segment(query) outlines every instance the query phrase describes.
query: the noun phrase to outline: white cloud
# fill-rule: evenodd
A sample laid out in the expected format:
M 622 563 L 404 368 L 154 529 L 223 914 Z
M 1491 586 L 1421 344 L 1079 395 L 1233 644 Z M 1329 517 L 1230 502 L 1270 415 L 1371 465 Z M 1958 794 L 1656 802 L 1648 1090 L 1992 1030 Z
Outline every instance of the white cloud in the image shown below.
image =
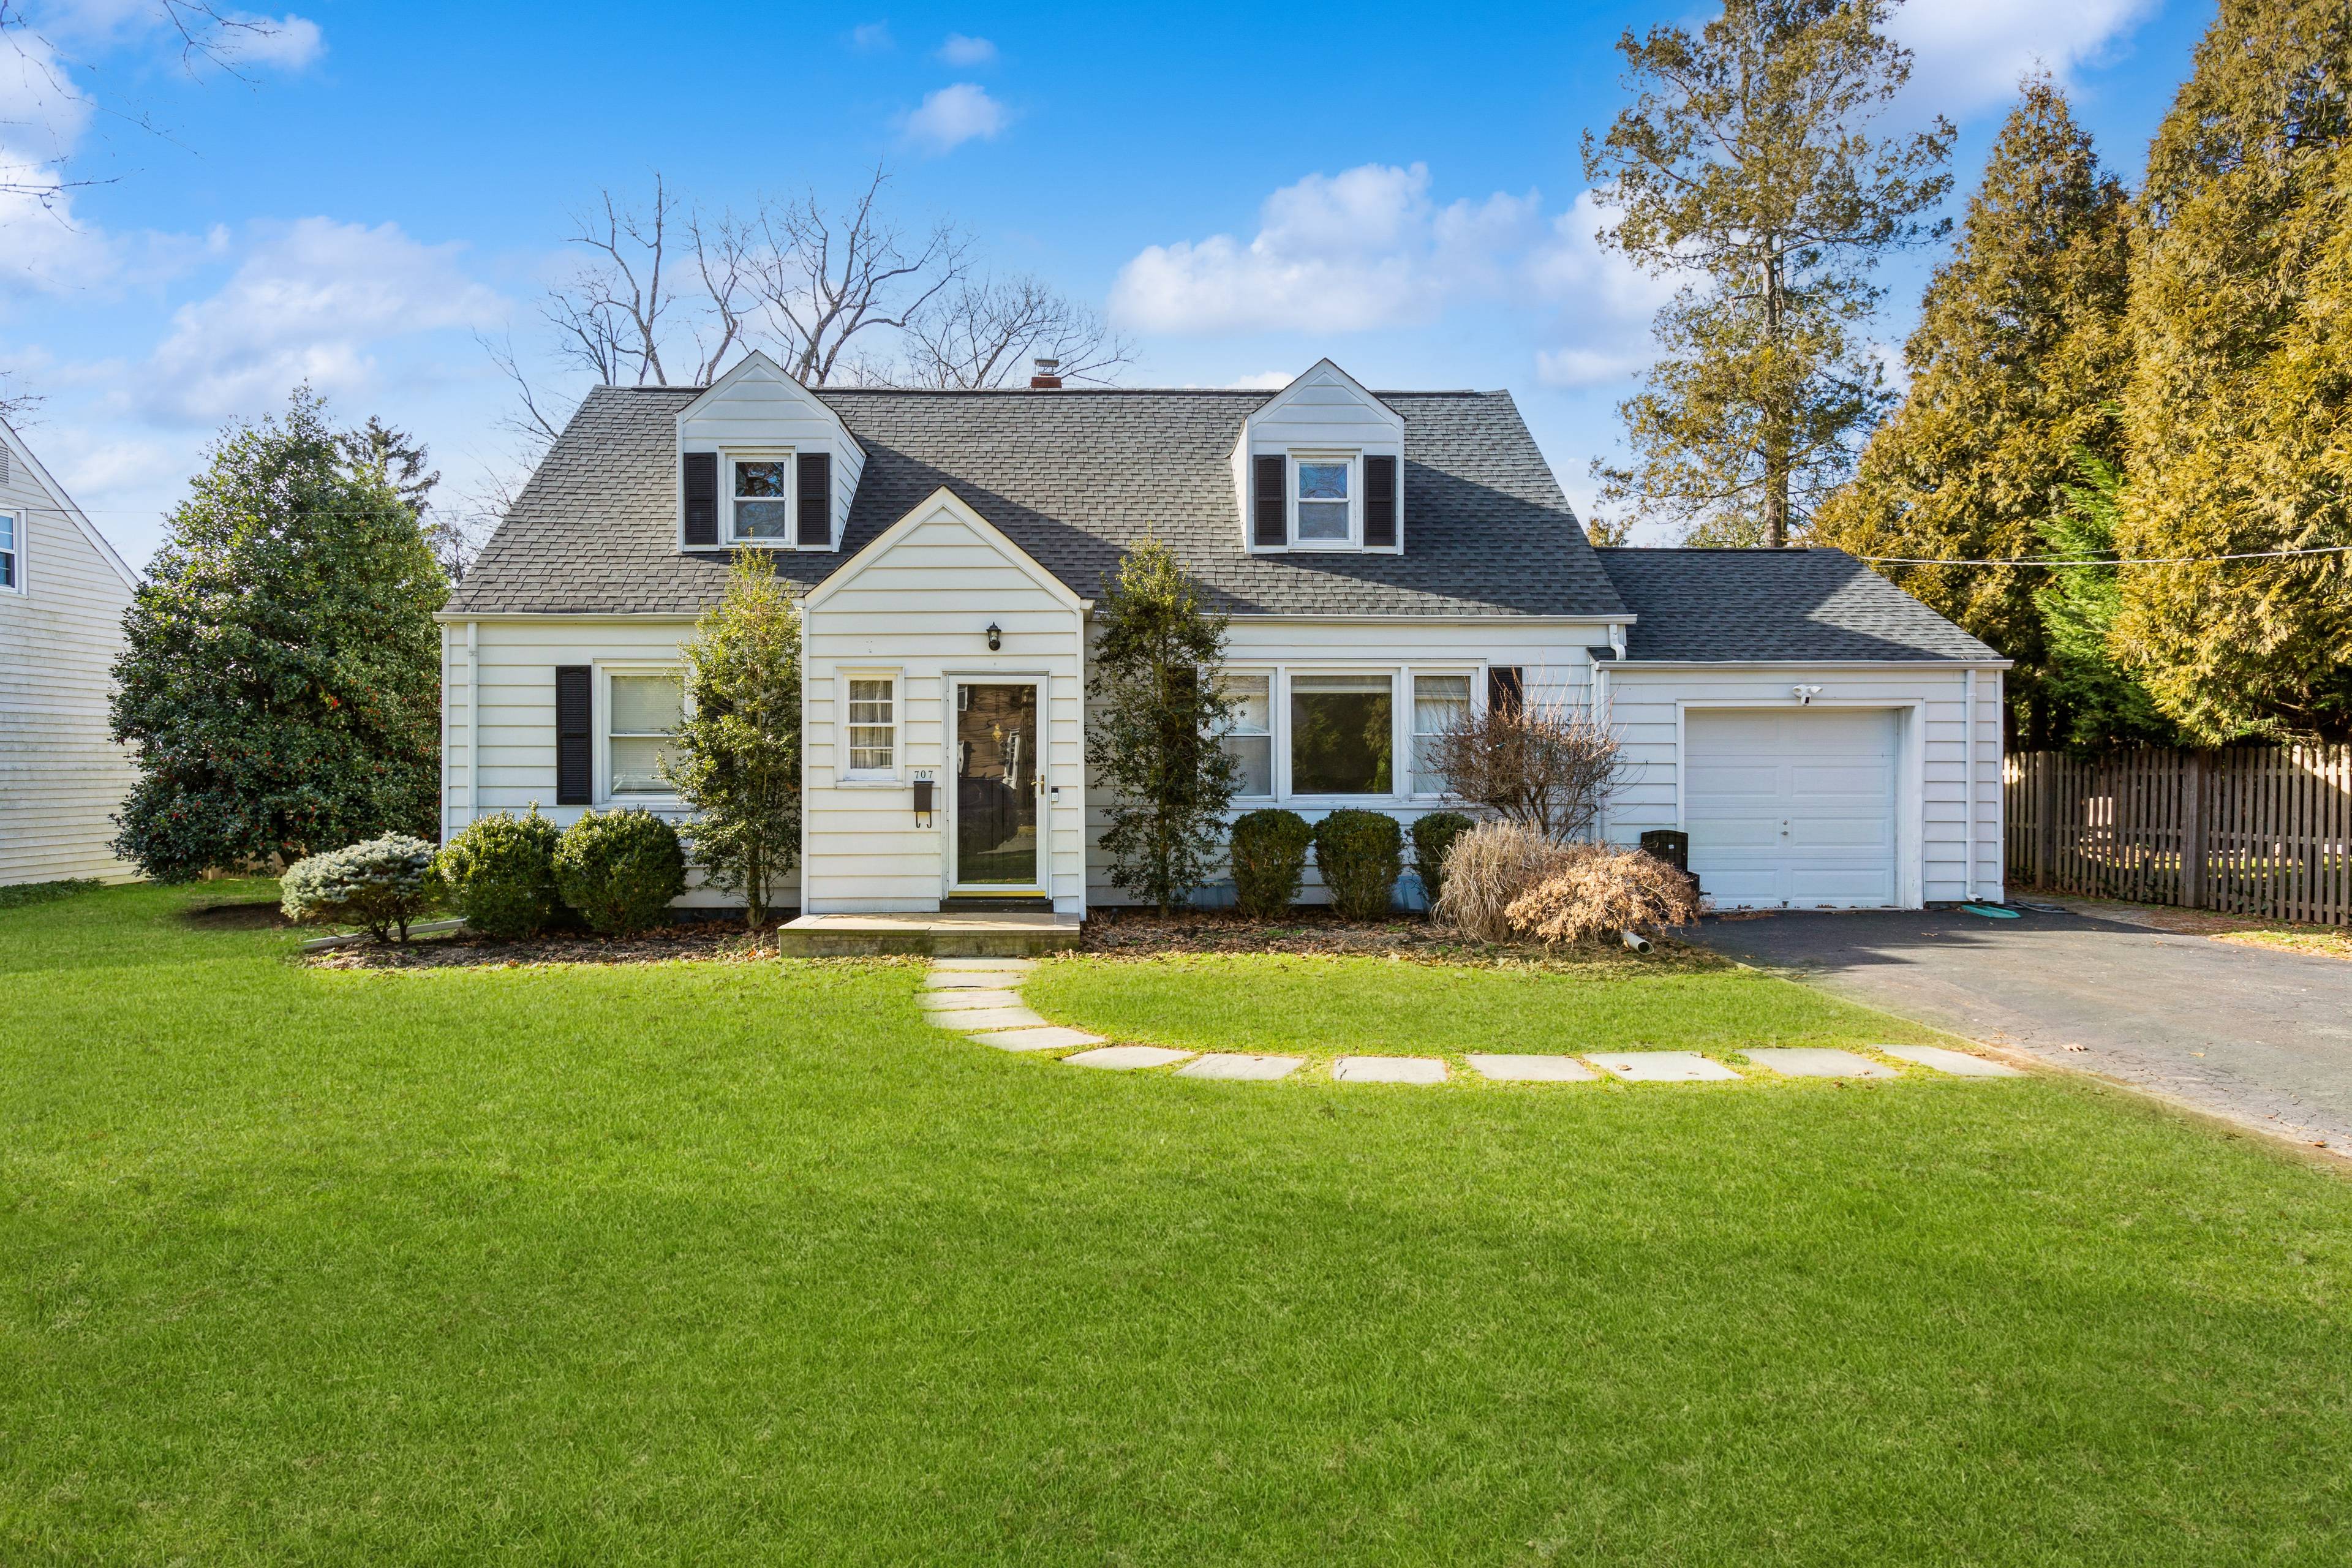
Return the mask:
M 868 53 L 884 52 L 895 47 L 895 40 L 887 21 L 877 21 L 857 26 L 852 28 L 849 37 L 851 47 L 858 52 Z
M 930 92 L 917 110 L 907 115 L 901 126 L 907 140 L 936 154 L 945 153 L 968 141 L 994 139 L 1011 121 L 1007 110 L 976 83 L 960 83 Z
M 375 378 L 374 346 L 391 340 L 443 329 L 493 325 L 507 314 L 504 300 L 459 268 L 457 245 L 423 246 L 391 223 L 372 227 L 316 217 L 268 227 L 219 292 L 176 310 L 170 331 L 141 373 L 133 400 L 151 418 L 206 424 L 264 411 L 305 380 L 325 394 L 367 389 Z
M 290 13 L 279 19 L 233 12 L 227 19 L 233 25 L 220 35 L 220 51 L 232 64 L 299 71 L 314 63 L 324 51 L 323 35 L 317 23 Z
M 936 58 L 947 65 L 960 68 L 974 68 L 994 64 L 998 58 L 998 49 L 992 42 L 983 37 L 970 37 L 960 33 L 950 33 L 936 52 Z
M 1892 13 L 1889 30 L 1915 53 L 1913 79 L 1906 96 L 1916 104 L 1956 117 L 2011 97 L 2022 74 L 2046 68 L 2063 81 L 2076 66 L 2097 62 L 2158 8 L 2157 0 L 2075 0 L 2058 5 L 2044 0 L 1913 0 Z
M 1262 205 L 1260 228 L 1246 244 L 1229 234 L 1145 248 L 1122 269 L 1110 296 L 1113 315 L 1138 331 L 1186 334 L 1272 331 L 1328 333 L 1428 325 L 1456 306 L 1483 303 L 1527 312 L 1543 380 L 1568 386 L 1612 376 L 1639 363 L 1651 316 L 1673 290 L 1599 246 L 1593 236 L 1606 217 L 1587 192 L 1568 211 L 1547 222 L 1537 192 L 1434 203 L 1425 164 L 1368 164 L 1333 175 L 1314 174 L 1276 192 Z
M 1278 390 L 1290 384 L 1300 373 L 1276 370 L 1248 374 L 1223 384 L 1223 389 L 1240 390 Z

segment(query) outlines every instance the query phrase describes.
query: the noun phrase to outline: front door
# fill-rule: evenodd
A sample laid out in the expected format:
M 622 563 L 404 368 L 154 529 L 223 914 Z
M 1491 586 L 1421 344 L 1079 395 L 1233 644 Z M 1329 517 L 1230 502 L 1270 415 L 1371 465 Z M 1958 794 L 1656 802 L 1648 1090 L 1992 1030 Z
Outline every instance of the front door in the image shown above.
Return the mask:
M 1038 855 L 1038 688 L 1034 682 L 958 681 L 955 689 L 955 886 L 959 890 L 1033 889 L 1040 887 Z

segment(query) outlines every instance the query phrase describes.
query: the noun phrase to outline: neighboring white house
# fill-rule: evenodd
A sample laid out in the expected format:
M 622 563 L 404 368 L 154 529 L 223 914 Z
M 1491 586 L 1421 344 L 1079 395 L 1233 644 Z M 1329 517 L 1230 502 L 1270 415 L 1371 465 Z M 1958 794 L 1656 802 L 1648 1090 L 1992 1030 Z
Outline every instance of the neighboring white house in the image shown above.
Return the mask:
M 134 874 L 110 849 L 117 813 L 134 779 L 129 752 L 107 738 L 112 663 L 122 647 L 122 619 L 138 580 L 43 468 L 14 430 L 0 422 L 0 885 L 85 878 L 124 879 Z
M 763 549 L 803 595 L 806 803 L 800 905 L 809 912 L 935 911 L 963 900 L 1027 900 L 1068 915 L 1121 900 L 1095 847 L 1105 801 L 1090 790 L 1083 756 L 1090 611 L 1127 546 L 1162 539 L 1232 619 L 1227 675 L 1241 700 L 1242 809 L 1279 803 L 1311 817 L 1346 805 L 1411 818 L 1447 805 L 1442 783 L 1419 763 L 1423 738 L 1465 705 L 1521 701 L 1601 708 L 1625 734 L 1633 767 L 1605 826 L 1612 838 L 1677 826 L 1691 833 L 1694 867 L 1719 904 L 1902 906 L 2000 895 L 2000 657 L 1839 552 L 1593 551 L 1507 394 L 1370 392 L 1326 360 L 1280 391 L 804 389 L 756 353 L 707 389 L 600 388 L 583 404 L 445 611 L 445 833 L 485 814 L 537 805 L 560 820 L 627 803 L 682 817 L 653 764 L 680 710 L 677 651 L 741 547 Z

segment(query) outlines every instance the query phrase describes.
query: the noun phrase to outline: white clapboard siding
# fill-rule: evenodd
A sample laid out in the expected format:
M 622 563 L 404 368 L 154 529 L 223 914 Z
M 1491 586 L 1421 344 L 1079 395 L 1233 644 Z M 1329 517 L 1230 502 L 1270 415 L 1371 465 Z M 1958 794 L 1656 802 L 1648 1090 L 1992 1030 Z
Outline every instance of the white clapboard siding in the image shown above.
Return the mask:
M 132 597 L 131 577 L 11 430 L 0 426 L 6 473 L 0 484 L 0 508 L 18 517 L 21 591 L 0 590 L 0 885 L 89 877 L 120 881 L 136 874 L 111 851 L 116 815 L 135 777 L 129 752 L 107 739 L 112 665 L 122 647 L 121 621 Z
M 1682 827 L 1683 784 L 1680 770 L 1685 710 L 1750 705 L 1796 707 L 1795 686 L 1819 686 L 1813 704 L 1896 710 L 1902 746 L 1895 782 L 1896 799 L 1907 820 L 1900 836 L 1909 904 L 2002 895 L 2002 839 L 2000 681 L 1996 670 L 1975 674 L 1973 880 L 1969 874 L 1969 670 L 1938 667 L 1791 665 L 1758 665 L 1646 669 L 1637 665 L 1612 668 L 1606 672 L 1607 713 L 1624 748 L 1626 773 L 1606 816 L 1609 837 L 1630 845 L 1646 829 Z
M 1608 643 L 1606 624 L 1517 621 L 1506 617 L 1425 623 L 1396 620 L 1316 621 L 1240 616 L 1229 624 L 1227 664 L 1234 671 L 1289 670 L 1389 672 L 1395 675 L 1393 764 L 1401 786 L 1407 784 L 1412 701 L 1404 677 L 1412 669 L 1470 675 L 1475 699 L 1482 701 L 1487 669 L 1500 666 L 1521 668 L 1529 704 L 1589 711 L 1591 668 L 1587 647 Z M 1238 802 L 1229 816 L 1271 805 L 1291 809 L 1311 822 L 1343 805 L 1381 811 L 1406 825 L 1433 811 L 1459 809 L 1441 797 L 1402 794 L 1354 799 L 1283 797 Z M 1112 796 L 1091 780 L 1087 800 L 1089 905 L 1131 903 L 1132 895 L 1113 886 L 1099 843 Z M 1310 904 L 1328 901 L 1321 884 L 1310 868 L 1302 899 Z M 1275 744 L 1282 744 L 1286 727 L 1277 713 Z
M 804 622 L 807 908 L 817 913 L 936 910 L 949 889 L 953 767 L 950 719 L 956 677 L 1038 680 L 1044 780 L 1052 791 L 1041 807 L 1042 877 L 1058 911 L 1083 913 L 1086 889 L 1082 699 L 1084 616 L 1080 602 L 966 505 L 942 489 L 887 531 L 808 599 Z M 897 776 L 882 781 L 844 779 L 846 681 L 854 672 L 890 673 L 899 681 Z M 936 810 L 927 825 L 913 815 L 913 784 L 921 775 L 934 781 Z M 985 636 L 990 624 L 998 626 L 1001 648 L 990 651 Z

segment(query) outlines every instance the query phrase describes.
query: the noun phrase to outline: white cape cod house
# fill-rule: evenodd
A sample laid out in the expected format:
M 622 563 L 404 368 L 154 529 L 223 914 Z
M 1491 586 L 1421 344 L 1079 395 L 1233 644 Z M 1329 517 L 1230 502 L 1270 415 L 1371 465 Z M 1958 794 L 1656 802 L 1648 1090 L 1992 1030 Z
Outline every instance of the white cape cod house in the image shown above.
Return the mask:
M 1228 669 L 1244 717 L 1228 738 L 1246 784 L 1236 810 L 1278 803 L 1310 817 L 1344 805 L 1412 817 L 1446 805 L 1443 784 L 1420 763 L 1421 739 L 1466 703 L 1595 704 L 1622 733 L 1632 764 L 1605 830 L 1626 843 L 1654 826 L 1687 830 L 1694 869 L 1720 906 L 1903 907 L 2000 894 L 2000 681 L 2006 660 L 1837 551 L 1593 550 L 1507 393 L 1371 393 L 1327 360 L 1280 391 L 804 389 L 757 353 L 707 389 L 600 387 L 582 405 L 446 610 L 444 834 L 484 814 L 537 805 L 559 820 L 628 804 L 682 817 L 654 762 L 680 710 L 677 654 L 740 548 L 763 549 L 803 595 L 806 809 L 798 904 L 809 913 L 936 912 L 971 900 L 1024 902 L 1069 917 L 1123 900 L 1093 847 L 1101 821 L 1084 763 L 1089 611 L 1127 545 L 1165 540 L 1232 619 Z

